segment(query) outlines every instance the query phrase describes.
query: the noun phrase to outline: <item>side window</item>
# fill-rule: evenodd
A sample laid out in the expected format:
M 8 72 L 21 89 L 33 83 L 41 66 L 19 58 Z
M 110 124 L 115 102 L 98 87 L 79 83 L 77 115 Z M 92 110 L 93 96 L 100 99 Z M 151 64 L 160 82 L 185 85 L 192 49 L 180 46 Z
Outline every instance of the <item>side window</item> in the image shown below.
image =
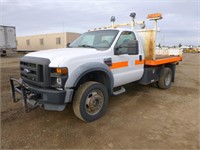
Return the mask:
M 119 38 L 115 46 L 116 47 L 118 47 L 118 51 L 119 50 L 121 54 L 128 54 L 128 42 L 131 41 L 136 40 L 135 34 L 132 32 L 128 31 L 124 31 L 124 33 L 123 31 Z

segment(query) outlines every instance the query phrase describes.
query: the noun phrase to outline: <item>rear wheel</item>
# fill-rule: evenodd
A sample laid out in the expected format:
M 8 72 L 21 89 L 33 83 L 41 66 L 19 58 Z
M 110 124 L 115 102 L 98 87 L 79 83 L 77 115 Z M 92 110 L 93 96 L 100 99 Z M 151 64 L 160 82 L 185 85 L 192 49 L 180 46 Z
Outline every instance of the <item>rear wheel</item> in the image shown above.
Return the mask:
M 106 88 L 103 84 L 96 82 L 86 82 L 77 89 L 79 90 L 77 90 L 73 100 L 73 110 L 76 116 L 82 120 L 87 122 L 91 122 L 94 121 L 102 116 L 105 112 L 107 107 L 108 101 L 108 93 Z
M 165 67 L 167 68 L 164 68 L 164 71 L 158 82 L 158 84 L 159 88 L 163 89 L 167 89 L 171 86 L 172 76 L 172 71 L 169 67 Z

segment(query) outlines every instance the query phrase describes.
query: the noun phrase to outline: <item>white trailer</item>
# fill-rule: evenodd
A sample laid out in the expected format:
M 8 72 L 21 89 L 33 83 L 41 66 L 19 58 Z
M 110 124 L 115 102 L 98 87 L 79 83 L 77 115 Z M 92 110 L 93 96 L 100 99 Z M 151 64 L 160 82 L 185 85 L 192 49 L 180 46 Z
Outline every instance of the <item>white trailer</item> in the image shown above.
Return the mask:
M 8 51 L 15 50 L 17 49 L 16 38 L 16 31 L 14 26 L 4 26 L 0 25 L 0 50 L 1 56 L 5 56 L 7 52 Z

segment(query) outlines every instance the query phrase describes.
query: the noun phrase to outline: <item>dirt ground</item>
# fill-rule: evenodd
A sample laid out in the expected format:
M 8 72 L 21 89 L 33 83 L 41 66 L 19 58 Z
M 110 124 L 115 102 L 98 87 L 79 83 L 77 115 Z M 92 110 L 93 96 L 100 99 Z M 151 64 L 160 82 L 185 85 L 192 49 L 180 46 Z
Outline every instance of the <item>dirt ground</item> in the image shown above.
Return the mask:
M 118 148 L 127 149 L 200 149 L 199 123 L 200 103 L 200 54 L 184 54 L 184 60 L 177 66 L 176 79 L 171 88 L 167 90 L 162 90 L 148 86 L 143 86 L 135 84 L 130 84 L 126 86 L 127 92 L 121 95 L 110 97 L 109 104 L 106 114 L 97 121 L 90 123 L 86 123 L 76 118 L 73 112 L 70 103 L 65 110 L 61 112 L 47 111 L 39 108 L 29 113 L 24 113 L 22 107 L 22 103 L 12 103 L 11 100 L 9 82 L 9 76 L 19 77 L 19 58 L 24 54 L 10 54 L 9 56 L 1 59 L 1 149 L 56 149 L 85 148 L 89 149 L 100 148 L 114 149 Z

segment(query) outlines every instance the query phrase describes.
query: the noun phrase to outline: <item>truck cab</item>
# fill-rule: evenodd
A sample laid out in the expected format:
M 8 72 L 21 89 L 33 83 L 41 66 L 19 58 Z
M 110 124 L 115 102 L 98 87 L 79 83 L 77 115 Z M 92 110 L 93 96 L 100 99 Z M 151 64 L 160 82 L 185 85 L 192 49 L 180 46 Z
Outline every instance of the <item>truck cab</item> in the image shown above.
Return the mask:
M 118 95 L 125 92 L 123 85 L 134 82 L 146 85 L 147 84 L 153 84 L 162 89 L 166 89 L 169 88 L 175 77 L 175 66 L 183 58 L 179 56 L 173 57 L 169 56 L 158 59 L 154 56 L 155 51 L 153 48 L 156 43 L 153 43 L 156 30 L 148 30 L 136 31 L 133 29 L 118 28 L 119 24 L 115 26 L 113 22 L 112 26 L 96 29 L 87 32 L 83 34 L 66 48 L 60 49 L 42 51 L 30 53 L 21 58 L 20 67 L 21 79 L 17 80 L 13 78 L 10 79 L 13 101 L 17 102 L 16 92 L 21 93 L 26 112 L 29 112 L 35 108 L 40 106 L 47 110 L 53 110 L 60 111 L 64 110 L 67 103 L 72 103 L 74 114 L 83 121 L 90 122 L 99 118 L 105 113 L 108 103 L 109 95 Z M 151 40 L 145 41 L 143 37 L 148 38 L 149 33 L 151 33 Z M 150 47 L 145 44 L 150 42 Z M 135 24 L 131 21 L 131 25 Z
M 143 70 L 144 62 L 143 64 L 144 54 L 142 46 L 143 45 L 139 45 L 139 40 L 136 33 L 132 30 L 126 29 L 121 29 L 117 28 L 119 29 L 111 29 L 92 31 L 86 33 L 72 43 L 69 47 L 73 49 L 74 48 L 83 47 L 88 48 L 93 48 L 100 53 L 93 58 L 88 57 L 88 61 L 99 61 L 99 63 L 106 65 L 111 72 L 114 79 L 113 84 L 114 87 L 120 86 L 131 82 L 129 81 L 134 81 L 138 80 L 142 77 L 144 69 Z M 84 49 L 82 52 L 84 53 Z M 76 65 L 80 66 L 80 64 Z

